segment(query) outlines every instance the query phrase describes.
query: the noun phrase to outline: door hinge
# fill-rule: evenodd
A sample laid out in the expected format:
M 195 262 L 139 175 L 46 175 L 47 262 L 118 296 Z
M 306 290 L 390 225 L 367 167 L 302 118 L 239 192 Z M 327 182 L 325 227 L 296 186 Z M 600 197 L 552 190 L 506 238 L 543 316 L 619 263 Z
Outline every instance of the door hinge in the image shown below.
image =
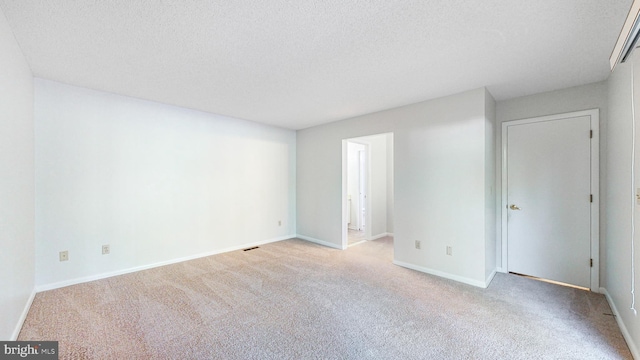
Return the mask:
M 593 259 L 590 259 L 590 267 L 593 267 Z
M 590 138 L 593 138 L 593 130 L 590 130 Z
M 590 202 L 593 203 L 593 196 L 591 193 L 590 198 Z

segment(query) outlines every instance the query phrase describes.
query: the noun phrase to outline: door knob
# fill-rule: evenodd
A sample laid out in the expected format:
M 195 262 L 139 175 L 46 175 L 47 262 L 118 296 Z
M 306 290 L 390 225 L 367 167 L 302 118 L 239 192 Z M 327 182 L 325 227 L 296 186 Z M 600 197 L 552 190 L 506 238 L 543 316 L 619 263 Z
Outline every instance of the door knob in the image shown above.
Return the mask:
M 508 207 L 512 210 L 520 210 L 520 208 L 514 204 L 513 204 Z

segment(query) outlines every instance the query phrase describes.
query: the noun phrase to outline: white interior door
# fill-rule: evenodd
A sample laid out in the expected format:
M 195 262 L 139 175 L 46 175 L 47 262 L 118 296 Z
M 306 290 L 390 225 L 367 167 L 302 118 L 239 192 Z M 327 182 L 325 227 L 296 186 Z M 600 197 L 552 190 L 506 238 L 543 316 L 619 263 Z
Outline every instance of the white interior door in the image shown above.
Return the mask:
M 506 158 L 507 182 L 506 186 L 508 271 L 590 288 L 591 272 L 591 141 L 590 136 L 591 116 L 578 116 L 552 120 L 518 124 L 506 127 Z

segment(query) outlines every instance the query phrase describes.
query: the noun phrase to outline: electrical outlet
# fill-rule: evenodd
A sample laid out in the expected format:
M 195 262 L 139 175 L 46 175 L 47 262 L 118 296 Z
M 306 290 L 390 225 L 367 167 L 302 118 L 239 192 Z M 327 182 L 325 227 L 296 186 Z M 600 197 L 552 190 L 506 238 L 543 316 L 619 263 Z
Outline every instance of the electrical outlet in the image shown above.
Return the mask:
M 446 254 L 450 256 L 452 256 L 452 248 L 451 246 L 447 246 L 446 249 Z
M 68 255 L 68 251 L 62 251 L 60 252 L 59 253 L 59 261 L 67 261 L 69 260 Z
M 419 240 L 415 240 L 415 248 L 417 249 L 421 249 L 421 241 Z
M 110 245 L 102 245 L 102 254 L 105 255 L 110 254 Z
M 281 226 L 282 225 L 282 221 L 280 219 L 278 222 L 278 226 Z

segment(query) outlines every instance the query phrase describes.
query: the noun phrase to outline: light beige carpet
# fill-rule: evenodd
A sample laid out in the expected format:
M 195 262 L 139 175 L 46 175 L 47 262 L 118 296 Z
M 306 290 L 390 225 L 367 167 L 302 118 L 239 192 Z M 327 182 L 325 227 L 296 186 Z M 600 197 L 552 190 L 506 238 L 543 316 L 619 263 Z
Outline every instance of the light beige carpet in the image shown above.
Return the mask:
M 20 335 L 19 340 L 59 340 L 61 359 L 443 359 L 631 359 L 631 355 L 603 296 L 596 294 L 505 274 L 498 274 L 488 289 L 481 289 L 392 265 L 392 238 L 383 238 L 340 251 L 297 240 L 280 241 L 248 252 L 238 251 L 40 293 L 36 297 Z

